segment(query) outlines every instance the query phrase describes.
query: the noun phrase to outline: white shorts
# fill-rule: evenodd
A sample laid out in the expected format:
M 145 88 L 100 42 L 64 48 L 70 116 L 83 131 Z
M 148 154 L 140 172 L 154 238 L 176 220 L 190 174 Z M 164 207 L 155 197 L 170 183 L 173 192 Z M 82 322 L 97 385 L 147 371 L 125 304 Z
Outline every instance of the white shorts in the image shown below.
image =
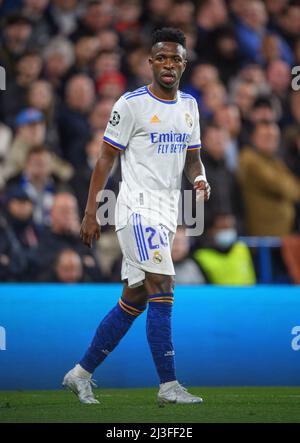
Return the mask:
M 122 280 L 128 280 L 129 287 L 136 287 L 142 285 L 145 278 L 145 272 L 168 275 L 175 275 L 175 272 L 171 255 L 171 250 L 174 237 L 174 233 L 161 224 L 157 225 L 152 224 L 139 214 L 133 213 L 129 219 L 127 225 L 123 228 L 117 231 L 119 241 L 123 256 L 121 275 Z

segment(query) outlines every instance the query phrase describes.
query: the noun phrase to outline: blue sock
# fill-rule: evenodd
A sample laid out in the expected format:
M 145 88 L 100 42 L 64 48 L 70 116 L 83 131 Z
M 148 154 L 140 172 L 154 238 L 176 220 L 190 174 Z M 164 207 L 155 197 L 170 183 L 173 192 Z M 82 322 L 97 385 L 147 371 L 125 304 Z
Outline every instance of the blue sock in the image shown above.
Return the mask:
M 163 383 L 176 380 L 174 350 L 172 342 L 171 327 L 171 322 L 172 304 L 174 298 L 172 294 L 162 293 L 149 296 L 149 304 L 147 316 L 147 336 L 155 365 L 160 379 L 160 383 Z
M 119 342 L 129 329 L 136 318 L 141 314 L 142 314 L 146 307 L 137 306 L 121 298 L 118 303 L 106 316 L 101 322 L 97 329 L 93 340 L 81 361 L 79 363 L 82 368 L 91 373 L 98 367 L 112 350 L 117 346 Z

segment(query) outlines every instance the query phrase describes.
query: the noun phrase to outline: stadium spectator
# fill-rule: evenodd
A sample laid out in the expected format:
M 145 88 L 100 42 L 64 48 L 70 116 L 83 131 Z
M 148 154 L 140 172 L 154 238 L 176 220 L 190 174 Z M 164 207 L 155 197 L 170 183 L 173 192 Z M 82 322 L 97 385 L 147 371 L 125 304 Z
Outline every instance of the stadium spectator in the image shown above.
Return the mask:
M 49 45 L 45 48 L 44 53 L 44 73 L 45 77 L 51 84 L 55 90 L 62 96 L 66 79 L 67 74 L 71 68 L 74 62 L 75 57 L 73 45 L 69 41 L 63 37 L 55 37 L 50 41 Z
M 69 71 L 69 75 L 74 75 L 80 73 L 84 73 L 91 76 L 92 70 L 92 65 L 94 60 L 97 55 L 100 48 L 100 43 L 97 37 L 93 36 L 83 36 L 77 40 L 74 46 L 75 60 L 70 72 Z
M 81 218 L 83 217 L 85 209 L 91 175 L 97 159 L 99 155 L 99 152 L 103 135 L 103 132 L 100 132 L 90 139 L 85 148 L 86 154 L 86 162 L 71 179 L 70 184 L 71 188 L 74 189 L 75 194 L 78 202 L 79 210 Z
M 43 113 L 44 120 L 46 125 L 46 129 L 45 142 L 51 149 L 54 152 L 58 155 L 61 156 L 60 142 L 58 133 L 57 122 L 57 111 L 56 98 L 51 84 L 44 80 L 37 80 L 31 84 L 28 90 L 27 103 L 30 108 L 34 108 Z
M 205 279 L 201 272 L 200 268 L 196 263 L 190 256 L 190 246 L 189 237 L 186 236 L 185 228 L 182 226 L 178 226 L 177 229 L 172 248 L 172 258 L 174 265 L 176 276 L 176 284 L 184 284 L 188 285 L 193 284 L 201 284 L 205 283 Z
M 166 26 L 167 22 L 167 18 L 170 11 L 173 5 L 173 0 L 146 0 L 144 10 L 141 17 L 141 21 L 145 35 L 149 38 L 152 32 L 156 29 Z
M 173 5 L 168 14 L 168 26 L 184 29 L 189 26 L 193 19 L 195 12 L 195 5 L 192 1 L 188 0 L 174 0 Z
M 245 145 L 250 143 L 251 132 L 254 125 L 261 121 L 278 122 L 280 118 L 281 112 L 281 107 L 279 102 L 274 97 L 270 96 L 257 96 L 250 110 L 249 110 L 247 119 L 244 120 L 242 130 L 240 136 L 240 143 L 242 147 Z
M 52 30 L 46 16 L 46 10 L 49 4 L 49 0 L 38 0 L 40 1 L 32 0 L 23 0 L 23 6 L 22 11 L 23 15 L 27 17 L 31 20 L 32 26 L 32 32 L 30 40 L 31 44 L 42 49 L 46 46 L 50 39 L 52 32 Z
M 7 77 L 11 78 L 14 76 L 16 68 L 16 64 L 21 56 L 24 54 L 29 47 L 29 43 L 32 32 L 32 24 L 30 19 L 18 13 L 13 13 L 5 18 L 2 34 L 3 35 L 1 48 L 0 49 L 0 64 L 5 67 Z
M 50 216 L 50 227 L 40 232 L 38 253 L 40 258 L 40 272 L 46 271 L 54 262 L 55 258 L 60 251 L 67 248 L 73 249 L 79 254 L 82 259 L 84 270 L 90 279 L 95 282 L 102 280 L 102 274 L 98 259 L 94 250 L 89 248 L 82 243 L 79 236 L 80 226 L 78 208 L 76 198 L 71 193 L 64 191 L 56 194 L 53 199 Z
M 295 55 L 295 66 L 299 66 L 300 64 L 300 37 L 298 37 L 295 43 L 294 53 Z
M 228 18 L 228 12 L 224 0 L 205 0 L 199 3 L 196 14 L 196 23 L 198 31 L 198 36 L 196 50 L 200 61 L 207 61 L 210 56 L 210 45 L 212 38 L 213 32 L 221 26 L 226 25 Z
M 208 282 L 208 283 L 220 285 L 251 285 L 256 283 L 256 277 L 251 255 L 247 245 L 237 239 L 236 218 L 231 214 L 219 214 L 214 219 L 211 227 L 208 231 L 206 236 L 207 240 L 207 244 L 194 252 L 193 256 L 203 272 Z
M 289 100 L 289 107 L 290 111 L 289 122 L 290 124 L 287 126 L 286 131 L 293 130 L 297 129 L 299 127 L 300 123 L 300 96 L 299 91 L 293 91 L 290 93 Z
M 256 124 L 256 123 L 261 121 L 276 122 L 279 120 L 278 116 L 278 112 L 276 112 L 274 101 L 274 99 L 272 103 L 272 96 L 258 96 L 253 104 L 249 114 L 249 119 L 252 124 Z
M 255 87 L 258 95 L 266 95 L 270 93 L 270 87 L 267 82 L 265 69 L 257 63 L 253 63 L 247 65 L 240 70 L 237 76 L 233 78 L 232 83 L 233 85 L 245 82 L 252 83 Z
M 31 108 L 26 108 L 18 114 L 15 120 L 15 125 L 16 131 L 11 146 L 9 147 L 5 162 L 5 168 L 4 172 L 5 180 L 21 172 L 24 167 L 26 157 L 31 148 L 42 145 L 45 140 L 46 129 L 43 114 L 38 110 Z
M 70 36 L 75 31 L 77 23 L 80 13 L 80 4 L 79 0 L 52 0 L 47 11 L 47 17 L 48 21 L 51 26 L 53 34 L 66 36 Z
M 226 90 L 224 86 L 221 82 L 214 82 L 205 87 L 203 91 L 202 101 L 200 105 L 200 110 L 204 124 L 206 119 L 209 120 L 213 117 L 214 112 L 219 108 L 225 104 L 227 100 L 227 95 Z
M 239 198 L 238 197 L 239 191 L 236 179 L 234 175 L 226 165 L 225 159 L 226 148 L 228 145 L 228 135 L 227 130 L 211 122 L 205 129 L 202 137 L 202 141 L 205 148 L 202 153 L 202 158 L 205 165 L 207 178 L 213 190 L 210 200 L 205 204 L 205 223 L 206 227 L 210 226 L 215 216 L 221 213 L 227 213 L 236 214 L 238 211 Z
M 283 236 L 291 233 L 294 226 L 295 218 L 295 204 L 300 201 L 300 181 L 290 171 L 281 159 L 276 156 L 280 145 L 280 132 L 277 124 L 270 122 L 260 122 L 255 125 L 252 133 L 251 146 L 243 149 L 240 158 L 240 168 L 239 172 L 245 208 L 246 224 L 248 234 L 251 235 Z
M 97 81 L 96 85 L 96 89 L 101 98 L 110 99 L 115 101 L 125 92 L 126 80 L 124 76 L 120 73 L 116 71 L 112 71 L 100 77 Z
M 18 280 L 25 280 L 29 281 L 36 277 L 38 258 L 36 253 L 38 245 L 38 232 L 33 220 L 33 216 L 34 206 L 31 200 L 23 188 L 13 187 L 7 191 L 5 197 L 6 221 L 10 228 L 13 237 L 19 251 L 26 263 L 26 267 L 23 274 L 18 276 Z
M 71 36 L 71 40 L 75 41 L 84 36 L 93 36 L 101 31 L 105 29 L 110 29 L 113 24 L 113 6 L 109 2 L 105 2 L 100 0 L 90 0 L 84 7 L 84 11 L 82 17 L 78 21 L 77 25 L 74 31 Z
M 33 108 L 26 108 L 17 115 L 15 124 L 16 128 L 16 133 L 11 145 L 8 149 L 3 168 L 3 178 L 5 181 L 19 174 L 21 174 L 24 168 L 29 151 L 33 148 L 41 146 L 45 147 L 46 137 L 46 129 L 44 116 L 41 112 Z M 52 159 L 52 171 L 61 181 L 69 180 L 73 173 L 73 168 L 60 157 L 53 152 L 48 151 Z
M 105 29 L 97 33 L 97 38 L 99 42 L 100 48 L 98 49 L 102 52 L 113 52 L 119 49 L 120 41 L 119 34 L 112 29 Z
M 52 266 L 48 271 L 41 275 L 40 281 L 56 283 L 81 283 L 90 281 L 84 272 L 80 256 L 77 252 L 71 249 L 62 249 L 57 255 Z
M 12 141 L 12 132 L 10 128 L 6 125 L 0 121 L 0 190 L 4 187 L 5 183 L 5 171 L 4 167 L 6 158 Z
M 183 78 L 182 77 L 183 85 L 187 80 L 188 76 L 189 76 L 193 66 L 197 63 L 198 57 L 196 50 L 197 36 L 197 28 L 193 24 L 189 24 L 189 25 L 185 27 L 186 45 L 187 56 L 188 65 L 189 65 L 187 69 L 185 70 Z
M 136 0 L 120 0 L 119 5 L 115 19 L 115 29 L 119 34 L 122 42 L 122 46 L 126 48 L 130 48 L 142 42 L 142 38 L 141 34 L 142 28 L 140 18 L 142 11 L 142 6 L 140 1 Z
M 73 164 L 75 168 L 79 168 L 85 160 L 85 153 L 84 148 L 90 136 L 90 128 L 88 120 L 88 115 L 93 105 L 95 93 L 93 81 L 87 76 L 83 74 L 79 74 L 70 78 L 66 86 L 65 99 L 65 103 L 61 106 L 58 117 L 58 122 L 59 132 L 63 154 L 66 159 Z
M 5 93 L 0 95 L 0 118 L 6 123 L 13 127 L 16 114 L 26 107 L 27 92 L 30 85 L 38 79 L 42 70 L 42 58 L 38 52 L 28 51 L 16 62 L 16 69 L 15 76 L 8 77 L 7 87 Z
M 291 69 L 289 65 L 285 62 L 281 60 L 275 60 L 269 64 L 266 71 L 267 79 L 270 86 L 272 96 L 277 99 L 280 103 L 282 111 L 283 117 L 288 114 L 289 107 L 288 102 L 288 94 L 290 89 L 291 81 Z
M 239 15 L 236 22 L 235 29 L 238 37 L 240 50 L 242 61 L 245 64 L 254 62 L 259 63 L 263 63 L 261 48 L 262 48 L 263 38 L 267 35 L 269 31 L 267 27 L 268 16 L 264 2 L 260 0 L 253 0 L 249 2 L 244 2 L 244 6 L 240 11 Z M 287 43 L 278 35 L 280 58 L 291 65 L 293 61 L 293 54 Z
M 189 93 L 194 96 L 200 106 L 202 102 L 203 92 L 211 83 L 217 83 L 219 80 L 219 75 L 217 69 L 213 65 L 206 63 L 201 64 L 197 64 L 193 69 L 190 80 L 189 84 L 184 88 L 185 92 Z
M 239 110 L 237 106 L 233 104 L 225 104 L 218 108 L 217 108 L 214 114 L 214 122 L 221 127 L 225 128 L 228 134 L 227 145 L 225 149 L 225 159 L 227 167 L 233 172 L 237 171 L 238 165 L 238 159 L 240 146 L 239 142 L 239 138 L 241 130 L 241 120 Z
M 227 26 L 218 27 L 211 35 L 211 44 L 210 51 L 208 55 L 210 61 L 218 70 L 220 74 L 220 78 L 225 85 L 227 86 L 231 78 L 237 75 L 241 65 L 240 61 L 239 52 L 238 42 L 233 28 L 227 25 Z
M 89 124 L 91 128 L 92 133 L 99 131 L 105 130 L 107 123 L 109 119 L 114 102 L 114 100 L 109 98 L 103 98 L 95 102 L 89 116 Z
M 295 130 L 290 130 L 286 139 L 286 144 L 284 152 L 285 156 L 285 160 L 287 165 L 292 172 L 300 178 L 300 126 L 292 128 Z
M 4 216 L 0 212 L 0 278 L 1 282 L 21 281 L 27 268 L 27 261 L 25 255 L 20 247 L 19 243 L 12 229 L 7 221 Z
M 34 146 L 28 153 L 26 159 L 24 170 L 20 173 L 10 179 L 7 183 L 8 187 L 13 186 L 23 189 L 33 202 L 34 208 L 33 218 L 36 225 L 41 226 L 48 225 L 50 221 L 50 212 L 54 194 L 60 186 L 60 182 L 53 174 L 53 168 L 51 155 L 45 146 Z
M 138 47 L 129 53 L 128 60 L 127 58 L 128 68 L 129 72 L 128 73 L 130 80 L 128 87 L 133 90 L 151 82 L 151 72 L 150 67 L 148 63 L 148 56 L 149 58 L 148 51 L 143 47 Z
M 285 162 L 288 167 L 292 173 L 300 179 L 300 126 L 293 126 L 288 129 L 285 135 L 285 148 L 283 154 Z M 300 201 L 296 205 L 296 211 L 295 230 L 300 233 Z
M 232 97 L 233 102 L 237 105 L 240 111 L 243 123 L 247 119 L 250 111 L 258 94 L 258 90 L 257 86 L 253 83 L 245 80 L 235 85 Z
M 272 62 L 272 61 L 280 59 L 280 42 L 278 36 L 274 34 L 268 34 L 263 37 L 261 44 L 260 51 L 261 55 L 262 63 L 266 66 Z
M 116 51 L 117 50 L 109 51 L 105 50 L 100 52 L 95 59 L 93 65 L 93 75 L 97 83 L 100 81 L 102 77 L 113 72 L 119 72 L 121 65 L 121 56 L 120 52 Z
M 296 42 L 299 37 L 300 33 L 300 4 L 296 2 L 287 2 L 286 6 L 283 10 L 281 14 L 278 14 L 277 21 L 277 26 L 281 34 L 289 44 L 291 48 L 294 48 Z
M 270 25 L 274 25 L 277 21 L 277 20 L 281 15 L 285 9 L 287 4 L 289 0 L 275 0 L 277 1 L 271 0 L 265 0 L 265 4 L 269 15 L 269 23 Z

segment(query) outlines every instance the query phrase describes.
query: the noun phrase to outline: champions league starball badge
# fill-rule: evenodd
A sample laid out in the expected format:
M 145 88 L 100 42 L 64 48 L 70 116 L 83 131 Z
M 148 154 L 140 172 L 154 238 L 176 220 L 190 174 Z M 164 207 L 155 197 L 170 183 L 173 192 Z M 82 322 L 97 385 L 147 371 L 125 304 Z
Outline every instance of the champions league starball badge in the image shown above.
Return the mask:
M 115 110 L 112 114 L 111 119 L 110 118 L 109 123 L 113 126 L 117 126 L 119 124 L 120 118 L 120 114 L 116 111 Z

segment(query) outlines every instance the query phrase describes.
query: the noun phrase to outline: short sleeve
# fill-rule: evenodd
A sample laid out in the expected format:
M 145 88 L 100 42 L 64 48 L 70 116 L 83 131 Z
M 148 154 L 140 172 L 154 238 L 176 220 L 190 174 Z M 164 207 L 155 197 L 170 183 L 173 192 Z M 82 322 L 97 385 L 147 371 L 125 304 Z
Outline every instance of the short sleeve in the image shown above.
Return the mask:
M 198 107 L 198 106 L 195 100 L 194 103 L 194 123 L 190 141 L 187 150 L 192 150 L 201 149 L 200 129 L 200 121 Z
M 134 124 L 133 117 L 128 105 L 122 96 L 115 104 L 112 110 L 112 112 L 104 134 L 103 140 L 114 148 L 121 150 L 125 150 L 127 146 L 132 133 Z

